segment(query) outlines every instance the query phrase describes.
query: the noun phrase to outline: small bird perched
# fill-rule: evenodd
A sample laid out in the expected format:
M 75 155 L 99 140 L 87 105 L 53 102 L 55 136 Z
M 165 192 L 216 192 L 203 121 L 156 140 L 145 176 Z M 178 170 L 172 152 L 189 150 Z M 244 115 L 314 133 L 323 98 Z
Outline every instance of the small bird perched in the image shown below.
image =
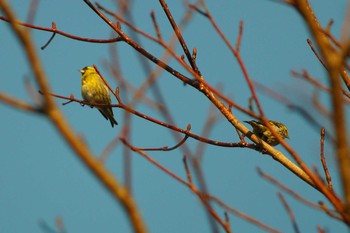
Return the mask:
M 280 143 L 275 136 L 273 136 L 270 130 L 265 126 L 263 122 L 259 121 L 251 120 L 253 121 L 243 121 L 251 125 L 253 129 L 253 133 L 264 141 L 268 143 L 269 145 L 274 146 L 278 145 Z M 279 122 L 273 121 L 269 121 L 270 124 L 273 128 L 283 139 L 285 138 L 289 138 L 288 132 L 288 128 L 283 124 Z
M 82 75 L 82 79 L 81 94 L 83 99 L 87 102 L 93 104 L 105 104 L 110 105 L 111 103 L 110 92 L 108 88 L 105 84 L 100 76 L 93 67 L 87 66 L 80 70 L 80 72 Z M 117 122 L 114 118 L 112 107 L 108 106 L 95 106 L 106 119 L 110 121 L 112 127 L 119 124 Z

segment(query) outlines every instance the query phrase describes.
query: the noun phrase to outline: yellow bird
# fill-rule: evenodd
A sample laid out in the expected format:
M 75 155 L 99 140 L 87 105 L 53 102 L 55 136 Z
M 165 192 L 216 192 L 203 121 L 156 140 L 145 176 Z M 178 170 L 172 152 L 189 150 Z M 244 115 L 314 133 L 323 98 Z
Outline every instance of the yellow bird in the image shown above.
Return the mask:
M 81 82 L 82 80 L 81 92 L 82 98 L 87 102 L 93 104 L 103 104 L 110 105 L 111 103 L 110 91 L 94 68 L 90 66 L 86 66 L 79 71 L 82 75 Z M 108 106 L 93 106 L 98 109 L 103 116 L 108 120 L 109 120 L 112 126 L 113 127 L 118 124 L 114 117 L 112 107 Z

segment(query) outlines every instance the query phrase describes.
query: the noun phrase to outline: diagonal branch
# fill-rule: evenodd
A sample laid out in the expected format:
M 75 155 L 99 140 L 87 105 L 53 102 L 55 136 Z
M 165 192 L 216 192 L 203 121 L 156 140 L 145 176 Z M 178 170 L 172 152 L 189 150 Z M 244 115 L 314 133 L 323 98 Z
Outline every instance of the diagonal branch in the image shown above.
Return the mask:
M 188 48 L 186 43 L 177 25 L 172 16 L 171 12 L 170 12 L 168 7 L 164 0 L 159 0 L 160 3 L 171 25 L 180 43 L 187 58 L 190 63 L 192 68 L 193 68 L 194 72 L 200 75 L 200 74 L 199 70 L 195 61 L 191 55 Z

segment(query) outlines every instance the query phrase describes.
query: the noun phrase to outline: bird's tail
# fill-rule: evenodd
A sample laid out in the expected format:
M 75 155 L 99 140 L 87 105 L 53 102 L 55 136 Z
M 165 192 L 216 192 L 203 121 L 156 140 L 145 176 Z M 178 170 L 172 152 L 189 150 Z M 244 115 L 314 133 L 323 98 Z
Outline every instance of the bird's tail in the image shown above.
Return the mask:
M 114 127 L 114 125 L 118 125 L 117 121 L 115 120 L 112 108 L 100 108 L 98 109 L 100 112 L 106 119 L 110 121 L 112 127 Z

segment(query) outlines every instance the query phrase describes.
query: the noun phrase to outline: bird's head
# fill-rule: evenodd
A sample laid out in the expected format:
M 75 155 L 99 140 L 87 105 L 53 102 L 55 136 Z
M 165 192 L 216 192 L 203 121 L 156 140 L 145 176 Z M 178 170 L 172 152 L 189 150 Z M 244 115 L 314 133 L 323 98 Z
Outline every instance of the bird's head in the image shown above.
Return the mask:
M 80 70 L 80 72 L 82 75 L 96 72 L 95 68 L 90 66 L 87 66 L 83 68 Z

